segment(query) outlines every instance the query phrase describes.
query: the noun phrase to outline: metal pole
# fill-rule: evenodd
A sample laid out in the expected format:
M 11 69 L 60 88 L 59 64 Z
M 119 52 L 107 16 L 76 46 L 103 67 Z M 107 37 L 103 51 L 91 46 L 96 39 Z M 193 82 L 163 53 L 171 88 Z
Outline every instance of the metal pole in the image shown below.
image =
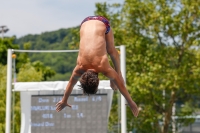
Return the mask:
M 122 45 L 120 47 L 120 65 L 122 76 L 124 80 L 126 86 L 126 52 L 125 47 L 126 46 Z M 126 101 L 123 95 L 121 95 L 121 133 L 126 133 L 127 128 L 126 125 L 126 105 L 125 107 Z
M 120 127 L 121 121 L 120 123 L 121 117 L 121 94 L 118 90 L 118 133 L 120 133 Z
M 10 133 L 10 128 L 11 124 L 10 120 L 11 122 L 11 96 L 12 80 L 12 50 L 10 49 L 8 49 L 7 56 L 7 83 L 6 98 L 6 130 L 5 128 L 6 132 L 6 133 Z
M 15 123 L 14 120 L 15 116 L 14 118 L 15 114 L 15 91 L 13 92 L 11 91 L 13 95 L 11 96 L 13 96 L 12 101 L 12 122 L 13 120 L 12 125 L 12 130 L 13 128 L 12 132 L 14 133 L 15 131 L 15 125 L 14 127 Z M 12 54 L 12 59 L 13 59 L 12 63 L 13 67 L 12 66 L 13 70 L 12 72 L 13 74 L 13 81 L 11 82 L 15 83 L 16 81 L 16 54 Z
M 163 97 L 163 110 L 165 110 L 165 88 L 163 91 L 163 95 L 162 93 Z M 165 112 L 163 112 L 163 120 L 162 127 L 162 131 L 164 131 L 164 127 L 165 119 Z
M 175 117 L 176 107 L 176 103 L 174 103 L 172 109 L 172 133 L 176 133 L 176 121 Z

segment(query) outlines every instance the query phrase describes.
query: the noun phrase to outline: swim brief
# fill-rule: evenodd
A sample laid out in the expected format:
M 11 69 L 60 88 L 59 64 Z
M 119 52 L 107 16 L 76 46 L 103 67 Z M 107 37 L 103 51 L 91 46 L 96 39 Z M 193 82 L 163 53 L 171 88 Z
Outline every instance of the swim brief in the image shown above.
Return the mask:
M 82 21 L 81 25 L 85 22 L 91 20 L 97 20 L 101 21 L 105 24 L 106 28 L 106 30 L 105 34 L 107 34 L 110 30 L 110 24 L 108 20 L 104 17 L 100 16 L 90 16 L 86 18 Z

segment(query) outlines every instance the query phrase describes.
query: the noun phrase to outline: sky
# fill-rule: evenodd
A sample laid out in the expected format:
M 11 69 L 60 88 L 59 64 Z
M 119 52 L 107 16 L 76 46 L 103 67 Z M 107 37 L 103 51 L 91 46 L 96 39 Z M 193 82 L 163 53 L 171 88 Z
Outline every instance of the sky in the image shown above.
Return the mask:
M 7 36 L 17 36 L 17 38 L 24 36 L 28 34 L 40 34 L 44 32 L 50 31 L 54 31 L 62 28 L 66 28 L 78 26 L 85 17 L 89 16 L 94 15 L 95 7 L 95 3 L 99 2 L 116 3 L 123 3 L 124 0 L 1 0 L 0 5 L 0 26 L 4 26 L 5 25 L 10 30 L 4 35 Z

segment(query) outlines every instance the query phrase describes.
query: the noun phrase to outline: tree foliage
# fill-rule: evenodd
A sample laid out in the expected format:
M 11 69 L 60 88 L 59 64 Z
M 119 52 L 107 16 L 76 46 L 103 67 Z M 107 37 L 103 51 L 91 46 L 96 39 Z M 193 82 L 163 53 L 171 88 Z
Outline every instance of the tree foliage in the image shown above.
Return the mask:
M 13 42 L 15 38 L 14 37 L 12 38 L 3 38 L 5 39 L 0 38 L 0 63 L 4 65 L 8 64 L 7 63 L 7 49 L 18 49 L 18 45 L 14 45 Z
M 194 112 L 197 105 L 193 100 L 199 97 L 200 64 L 199 51 L 197 51 L 195 46 L 199 46 L 200 39 L 200 17 L 200 13 L 199 9 L 200 1 L 178 0 L 157 0 L 153 1 L 149 0 L 126 0 L 122 6 L 120 11 L 115 11 L 117 4 L 110 5 L 105 3 L 99 3 L 97 9 L 96 14 L 105 15 L 111 20 L 114 32 L 115 40 L 119 43 L 126 45 L 127 59 L 127 84 L 130 92 L 133 98 L 139 105 L 142 109 L 137 119 L 134 119 L 129 109 L 128 112 L 128 129 L 136 128 L 138 132 L 142 133 L 147 132 L 157 133 L 158 132 L 166 133 L 171 131 L 172 123 L 172 108 L 175 103 L 178 105 L 187 105 L 190 109 L 179 108 L 175 111 L 177 116 L 190 115 Z M 179 120 L 179 123 L 188 122 L 184 120 Z M 163 98 L 163 92 L 165 92 L 165 96 Z
M 67 29 L 62 29 L 55 31 L 49 32 L 45 32 L 39 35 L 27 35 L 23 37 L 19 38 L 15 40 L 15 43 L 19 43 L 20 49 L 24 49 L 23 43 L 24 44 L 29 45 L 28 49 L 35 50 L 60 50 L 77 49 L 77 48 L 79 44 L 79 27 L 76 27 Z M 37 61 L 37 63 L 33 63 L 37 66 L 39 65 L 38 62 L 39 60 L 44 66 L 48 66 L 56 72 L 56 74 L 50 73 L 54 75 L 49 75 L 47 79 L 44 74 L 44 80 L 68 80 L 70 77 L 72 71 L 76 63 L 77 53 L 62 53 L 58 52 L 60 53 L 40 53 L 34 54 L 35 53 L 28 54 L 25 55 L 31 60 L 29 61 L 33 62 Z M 50 71 L 46 73 L 46 74 L 50 72 Z M 21 52 L 20 55 L 22 54 L 23 55 Z
M 28 42 L 32 44 L 31 45 L 30 49 L 34 50 L 55 49 L 66 49 L 67 46 L 68 48 L 68 42 L 71 41 L 72 36 L 70 31 L 74 28 L 70 28 L 68 29 L 60 29 L 56 31 L 46 32 L 45 32 L 41 34 L 32 35 L 30 34 L 23 37 L 19 38 L 15 40 L 15 43 L 19 44 L 21 50 L 22 48 L 23 50 L 23 44 Z
M 43 79 L 43 70 L 41 70 L 39 71 L 34 68 L 36 67 L 33 67 L 30 63 L 26 63 L 28 64 L 25 64 L 21 67 L 17 76 L 17 81 L 20 82 L 28 82 L 32 81 L 30 82 L 42 81 Z M 27 76 L 24 76 L 25 75 Z
M 1 116 L 0 123 L 0 133 L 5 133 L 5 124 L 6 106 L 6 78 L 7 66 L 4 66 L 0 64 L 0 70 L 1 68 L 0 75 L 0 118 Z M 12 92 L 12 101 L 11 124 L 11 132 L 18 133 L 20 132 L 21 114 L 20 103 L 20 93 L 18 92 Z M 26 82 L 30 81 L 32 82 L 37 81 L 41 81 L 43 78 L 42 71 L 38 72 L 35 69 L 30 63 L 27 63 L 22 66 L 19 71 L 17 80 L 20 82 Z
M 16 62 L 16 70 L 13 71 L 17 72 L 17 81 L 23 82 L 32 81 L 40 81 L 45 80 L 49 77 L 54 75 L 56 71 L 54 71 L 49 67 L 44 66 L 41 62 L 37 61 L 33 63 L 31 63 L 27 53 L 20 54 L 16 53 L 15 57 L 17 58 L 13 58 L 13 63 Z M 5 124 L 6 104 L 6 79 L 7 65 L 6 67 L 7 61 L 7 49 L 18 49 L 18 45 L 14 44 L 13 45 L 14 38 L 3 38 L 5 39 L 0 39 L 0 58 L 0 86 L 0 118 L 1 116 L 0 123 L 0 133 L 4 133 L 5 131 Z M 21 116 L 20 107 L 20 93 L 18 92 L 13 92 L 12 95 L 12 112 L 9 113 L 13 114 L 11 116 L 12 119 L 11 122 L 11 132 L 15 133 L 19 133 L 20 131 Z M 30 44 L 29 43 L 25 43 L 24 45 L 24 49 L 28 49 L 30 48 Z
M 4 133 L 5 131 L 5 118 L 6 102 L 6 98 L 5 96 L 6 92 L 6 88 L 5 90 L 6 86 L 6 66 L 4 66 L 0 64 L 0 71 L 1 69 L 0 74 L 0 118 L 1 116 L 0 123 L 0 133 Z

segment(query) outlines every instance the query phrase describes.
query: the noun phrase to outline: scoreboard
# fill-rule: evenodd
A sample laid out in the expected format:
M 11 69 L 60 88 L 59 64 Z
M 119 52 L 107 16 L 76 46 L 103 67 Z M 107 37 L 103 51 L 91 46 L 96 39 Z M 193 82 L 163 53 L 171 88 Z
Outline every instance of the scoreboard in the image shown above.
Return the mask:
M 72 105 L 72 108 L 66 107 L 61 111 L 56 113 L 56 106 L 55 108 L 56 103 L 62 99 L 62 95 L 32 95 L 31 98 L 31 133 L 107 133 L 108 109 L 107 94 L 99 94 L 88 96 L 87 96 L 80 94 L 71 94 L 68 99 L 68 104 Z

